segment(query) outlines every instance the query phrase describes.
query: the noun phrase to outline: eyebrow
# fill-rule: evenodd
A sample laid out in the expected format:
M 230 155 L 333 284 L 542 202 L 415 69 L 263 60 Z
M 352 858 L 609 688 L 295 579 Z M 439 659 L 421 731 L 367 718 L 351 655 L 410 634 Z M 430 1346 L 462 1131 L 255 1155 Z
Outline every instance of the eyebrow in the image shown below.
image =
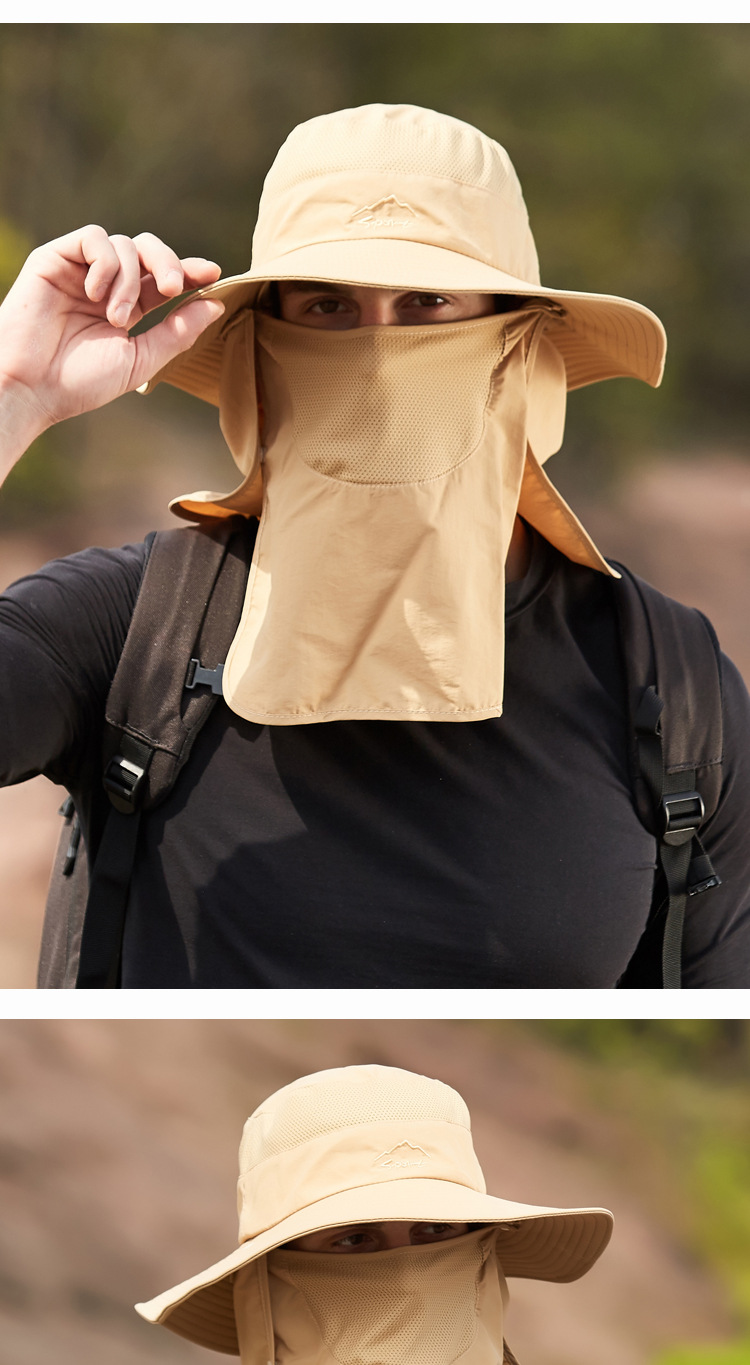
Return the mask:
M 340 295 L 344 295 L 348 292 L 346 287 L 334 283 L 317 281 L 301 280 L 281 280 L 277 282 L 293 292 L 310 293 L 323 291 Z

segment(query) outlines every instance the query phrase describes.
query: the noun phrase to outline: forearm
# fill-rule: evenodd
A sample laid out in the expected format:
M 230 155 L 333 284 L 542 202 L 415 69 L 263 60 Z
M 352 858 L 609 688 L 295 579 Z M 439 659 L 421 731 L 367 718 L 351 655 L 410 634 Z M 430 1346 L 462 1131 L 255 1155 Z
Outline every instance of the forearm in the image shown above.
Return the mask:
M 4 482 L 10 471 L 31 444 L 51 423 L 28 389 L 14 381 L 0 376 L 0 485 Z

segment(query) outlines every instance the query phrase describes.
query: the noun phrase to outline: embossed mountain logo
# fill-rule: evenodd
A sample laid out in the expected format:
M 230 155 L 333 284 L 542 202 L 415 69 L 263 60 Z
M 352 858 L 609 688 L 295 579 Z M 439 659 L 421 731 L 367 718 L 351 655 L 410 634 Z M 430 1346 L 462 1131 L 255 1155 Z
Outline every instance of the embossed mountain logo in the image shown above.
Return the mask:
M 395 196 L 390 195 L 372 205 L 366 206 L 356 211 L 351 215 L 350 222 L 373 227 L 396 227 L 407 226 L 417 215 L 410 205 L 398 200 Z
M 373 1165 L 383 1168 L 392 1169 L 399 1169 L 420 1167 L 426 1164 L 431 1158 L 423 1148 L 405 1140 L 377 1157 Z

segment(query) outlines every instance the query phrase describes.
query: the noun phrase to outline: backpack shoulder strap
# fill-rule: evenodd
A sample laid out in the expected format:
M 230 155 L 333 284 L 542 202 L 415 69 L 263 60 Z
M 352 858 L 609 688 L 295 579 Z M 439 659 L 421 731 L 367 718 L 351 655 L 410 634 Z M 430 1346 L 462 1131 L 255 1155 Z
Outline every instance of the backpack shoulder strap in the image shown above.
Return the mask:
M 82 843 L 81 824 L 71 796 L 67 795 L 59 811 L 63 819 L 50 878 L 37 970 L 37 988 L 75 988 L 81 935 L 88 894 L 88 874 L 87 861 Z
M 141 814 L 165 798 L 188 758 L 196 737 L 221 693 L 222 666 L 241 613 L 252 545 L 245 517 L 238 517 L 198 526 L 159 532 L 149 537 L 147 559 L 128 634 L 108 696 L 103 744 L 104 784 L 112 805 L 90 873 L 88 895 L 82 885 L 81 857 L 75 860 L 74 875 L 61 844 L 71 840 L 65 829 L 59 850 L 60 876 L 53 874 L 44 931 L 50 946 L 38 984 L 98 987 L 118 985 L 120 948 Z M 65 920 L 67 954 L 62 959 L 59 926 Z
M 681 983 L 681 939 L 686 899 L 720 884 L 720 880 L 701 844 L 698 831 L 715 810 L 721 793 L 723 737 L 720 653 L 714 630 L 702 613 L 669 598 L 620 564 L 613 564 L 623 576 L 614 585 L 622 633 L 631 726 L 631 766 L 636 808 L 642 822 L 658 841 L 658 863 L 666 883 L 668 904 L 664 929 L 662 963 L 664 987 L 677 989 Z
M 153 536 L 133 617 L 106 703 L 105 766 L 104 784 L 114 808 L 126 814 L 138 808 L 147 810 L 159 803 L 169 791 L 189 755 L 196 737 L 221 693 L 223 663 L 239 622 L 249 565 L 247 523 L 242 516 L 201 525 L 162 531 Z

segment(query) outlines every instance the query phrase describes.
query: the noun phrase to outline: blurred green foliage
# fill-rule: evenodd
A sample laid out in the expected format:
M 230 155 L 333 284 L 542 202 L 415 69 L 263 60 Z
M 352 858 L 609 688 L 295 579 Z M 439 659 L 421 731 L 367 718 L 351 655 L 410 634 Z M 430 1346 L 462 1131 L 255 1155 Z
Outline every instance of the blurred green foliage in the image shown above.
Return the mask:
M 227 274 L 246 269 L 262 179 L 280 143 L 297 122 L 337 108 L 373 101 L 422 103 L 474 123 L 508 147 L 523 183 L 547 284 L 631 296 L 653 308 L 665 322 L 671 345 L 664 386 L 658 394 L 634 380 L 594 386 L 571 396 L 566 446 L 555 467 L 564 482 L 599 480 L 654 449 L 746 445 L 750 390 L 746 379 L 750 293 L 750 27 L 740 24 L 112 24 L 5 24 L 0 33 L 0 210 L 13 240 L 40 243 L 90 220 L 132 235 L 147 228 L 168 240 L 181 253 L 214 256 Z M 4 263 L 14 252 L 0 243 Z
M 650 1140 L 654 1168 L 649 1178 L 634 1170 L 632 1178 L 652 1181 L 643 1193 L 670 1220 L 690 1250 L 718 1273 L 726 1285 L 737 1320 L 738 1340 L 727 1345 L 707 1346 L 678 1345 L 661 1356 L 657 1365 L 750 1365 L 750 1055 L 750 1020 L 541 1020 L 527 1027 L 573 1054 L 586 1065 L 589 1092 L 600 1108 L 637 1129 L 640 1143 Z M 621 1164 L 628 1157 L 619 1151 L 617 1158 Z
M 31 248 L 32 244 L 14 224 L 0 214 L 0 296 L 4 296 L 15 278 Z
M 750 1365 L 750 1339 L 725 1345 L 690 1347 L 679 1347 L 664 1353 L 660 1356 L 658 1365 Z
M 42 528 L 78 507 L 84 492 L 66 429 L 52 428 L 37 438 L 7 476 L 2 489 L 2 525 L 5 530 L 25 530 L 30 527 Z
M 746 1020 L 699 1019 L 617 1020 L 571 1019 L 535 1022 L 533 1027 L 549 1038 L 595 1061 L 621 1066 L 631 1065 L 657 1072 L 684 1071 L 693 1076 L 746 1079 L 750 1074 L 750 1023 Z

